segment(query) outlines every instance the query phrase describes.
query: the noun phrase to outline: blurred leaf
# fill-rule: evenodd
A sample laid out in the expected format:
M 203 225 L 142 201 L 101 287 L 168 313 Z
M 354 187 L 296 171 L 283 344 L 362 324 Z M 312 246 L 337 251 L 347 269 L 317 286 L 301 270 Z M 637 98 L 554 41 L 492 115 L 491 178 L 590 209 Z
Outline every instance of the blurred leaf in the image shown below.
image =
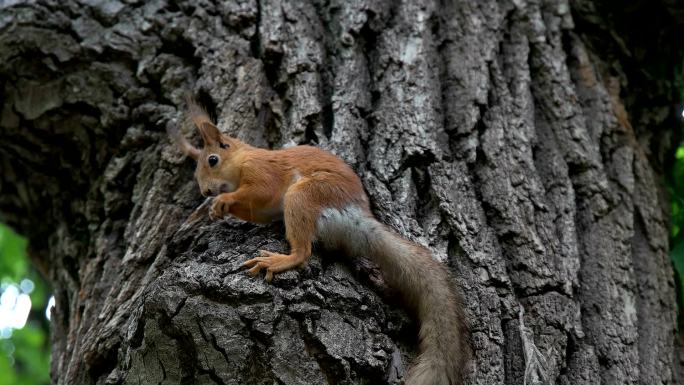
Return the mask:
M 32 323 L 21 329 L 14 331 L 12 339 L 14 341 L 16 349 L 14 355 L 17 361 L 23 363 L 22 373 L 31 374 L 31 384 L 49 383 L 49 357 L 44 352 L 47 346 L 47 337 L 45 333 L 38 324 Z
M 0 385 L 46 385 L 50 383 L 49 376 L 50 348 L 48 338 L 48 324 L 44 317 L 44 310 L 50 294 L 48 285 L 30 264 L 27 255 L 27 242 L 25 238 L 17 234 L 6 225 L 0 224 L 0 282 L 19 285 L 23 279 L 30 279 L 33 283 L 33 289 L 30 294 L 33 310 L 29 315 L 29 320 L 23 328 L 13 330 L 11 338 L 0 340 Z
M 32 303 L 32 309 L 36 311 L 44 313 L 48 301 L 50 296 L 51 296 L 51 292 L 47 284 L 43 278 L 35 270 L 31 270 L 27 278 L 31 280 L 34 284 L 34 288 L 30 295 Z
M 3 353 L 4 354 L 0 354 L 0 385 L 15 385 L 17 381 L 17 377 L 15 373 L 14 374 L 14 369 L 10 363 L 9 356 Z
M 671 251 L 671 258 L 675 267 L 677 277 L 679 278 L 680 285 L 680 294 L 681 298 L 684 298 L 684 242 L 680 242 L 675 245 Z
M 675 154 L 675 161 L 668 179 L 666 182 L 668 191 L 671 199 L 671 233 L 670 243 L 671 247 L 670 256 L 675 269 L 675 276 L 679 290 L 678 296 L 680 311 L 680 322 L 684 327 L 684 294 L 684 233 L 681 231 L 684 227 L 684 143 L 681 143 Z
M 675 155 L 676 159 L 684 159 L 684 147 L 679 147 L 677 150 Z
M 28 261 L 26 255 L 26 249 L 27 243 L 25 239 L 17 234 L 7 226 L 0 224 L 0 281 L 5 282 L 17 282 L 25 276 L 28 269 Z

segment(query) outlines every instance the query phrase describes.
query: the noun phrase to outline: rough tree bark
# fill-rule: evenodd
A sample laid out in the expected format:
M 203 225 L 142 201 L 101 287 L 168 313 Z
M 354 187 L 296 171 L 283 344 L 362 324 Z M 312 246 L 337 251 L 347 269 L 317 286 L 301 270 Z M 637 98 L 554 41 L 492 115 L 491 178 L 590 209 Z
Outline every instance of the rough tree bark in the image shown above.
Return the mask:
M 396 384 L 416 348 L 415 327 L 386 290 L 372 265 L 317 251 L 307 268 L 279 275 L 272 284 L 248 277 L 239 266 L 259 249 L 285 249 L 282 225 L 260 226 L 234 221 L 187 220 L 202 200 L 192 177 L 194 165 L 169 144 L 163 129 L 180 121 L 183 92 L 193 90 L 216 117 L 222 129 L 252 144 L 273 148 L 293 143 L 313 143 L 346 159 L 362 177 L 379 218 L 409 238 L 428 246 L 453 271 L 465 298 L 475 352 L 470 384 L 673 384 L 682 368 L 674 342 L 676 312 L 673 273 L 668 259 L 666 199 L 658 183 L 677 123 L 666 70 L 680 54 L 666 51 L 681 42 L 682 11 L 661 4 L 548 1 L 299 1 L 257 0 L 209 1 L 0 1 L 0 210 L 2 218 L 30 237 L 32 258 L 53 284 L 57 303 L 53 320 L 52 378 L 56 384 Z

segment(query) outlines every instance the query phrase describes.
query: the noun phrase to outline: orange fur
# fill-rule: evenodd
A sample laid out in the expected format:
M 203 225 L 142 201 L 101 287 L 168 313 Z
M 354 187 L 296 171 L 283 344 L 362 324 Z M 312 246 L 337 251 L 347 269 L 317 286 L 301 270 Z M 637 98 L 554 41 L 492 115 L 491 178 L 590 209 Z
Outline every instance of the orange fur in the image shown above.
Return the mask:
M 197 154 L 197 166 L 195 175 L 203 195 L 216 195 L 210 211 L 211 218 L 220 218 L 229 214 L 247 221 L 264 223 L 283 219 L 286 227 L 286 236 L 291 248 L 289 255 L 260 250 L 260 255 L 243 263 L 252 276 L 266 270 L 266 280 L 270 281 L 275 274 L 302 265 L 310 256 L 315 238 L 344 251 L 353 256 L 369 253 L 380 267 L 388 283 L 400 291 L 421 322 L 421 354 L 416 364 L 408 373 L 406 385 L 451 385 L 459 383 L 462 371 L 469 354 L 464 318 L 458 296 L 453 289 L 448 272 L 441 264 L 433 259 L 428 250 L 402 239 L 377 222 L 370 211 L 368 200 L 360 180 L 351 168 L 340 159 L 325 151 L 309 146 L 299 146 L 274 151 L 256 148 L 224 134 L 212 123 L 204 110 L 190 101 L 190 118 L 200 131 L 204 144 L 202 150 L 180 146 L 185 153 Z

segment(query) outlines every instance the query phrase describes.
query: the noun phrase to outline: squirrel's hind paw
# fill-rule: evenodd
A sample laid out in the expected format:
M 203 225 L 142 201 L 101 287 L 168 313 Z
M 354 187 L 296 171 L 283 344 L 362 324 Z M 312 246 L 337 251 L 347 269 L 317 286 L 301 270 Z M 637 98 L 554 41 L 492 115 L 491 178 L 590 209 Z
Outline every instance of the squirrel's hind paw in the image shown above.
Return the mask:
M 252 276 L 256 276 L 262 269 L 266 269 L 266 275 L 265 279 L 270 282 L 273 278 L 273 274 L 285 271 L 298 266 L 305 261 L 301 258 L 294 254 L 285 255 L 283 254 L 260 250 L 259 252 L 259 256 L 251 259 L 243 263 L 243 266 L 249 268 L 248 273 Z

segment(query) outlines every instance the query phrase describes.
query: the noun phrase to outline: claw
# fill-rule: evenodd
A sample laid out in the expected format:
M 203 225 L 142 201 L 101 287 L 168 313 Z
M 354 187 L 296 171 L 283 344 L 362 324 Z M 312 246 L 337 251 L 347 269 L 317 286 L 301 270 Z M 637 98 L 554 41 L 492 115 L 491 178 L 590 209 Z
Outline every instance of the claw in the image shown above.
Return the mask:
M 267 258 L 263 257 L 256 257 L 246 261 L 241 265 L 244 267 L 251 267 L 262 262 L 266 262 Z
M 257 264 L 246 272 L 253 277 L 257 275 L 260 271 L 262 267 L 258 264 Z
M 262 269 L 266 269 L 265 281 L 271 282 L 275 274 L 289 269 L 295 267 L 302 262 L 297 263 L 298 258 L 294 255 L 285 255 L 264 250 L 260 250 L 257 257 L 248 260 L 243 263 L 242 266 L 248 268 L 248 274 L 255 277 Z
M 242 267 L 246 267 L 249 268 L 256 264 L 258 261 L 257 262 L 254 258 L 249 260 L 248 260 L 243 263 L 242 266 Z

